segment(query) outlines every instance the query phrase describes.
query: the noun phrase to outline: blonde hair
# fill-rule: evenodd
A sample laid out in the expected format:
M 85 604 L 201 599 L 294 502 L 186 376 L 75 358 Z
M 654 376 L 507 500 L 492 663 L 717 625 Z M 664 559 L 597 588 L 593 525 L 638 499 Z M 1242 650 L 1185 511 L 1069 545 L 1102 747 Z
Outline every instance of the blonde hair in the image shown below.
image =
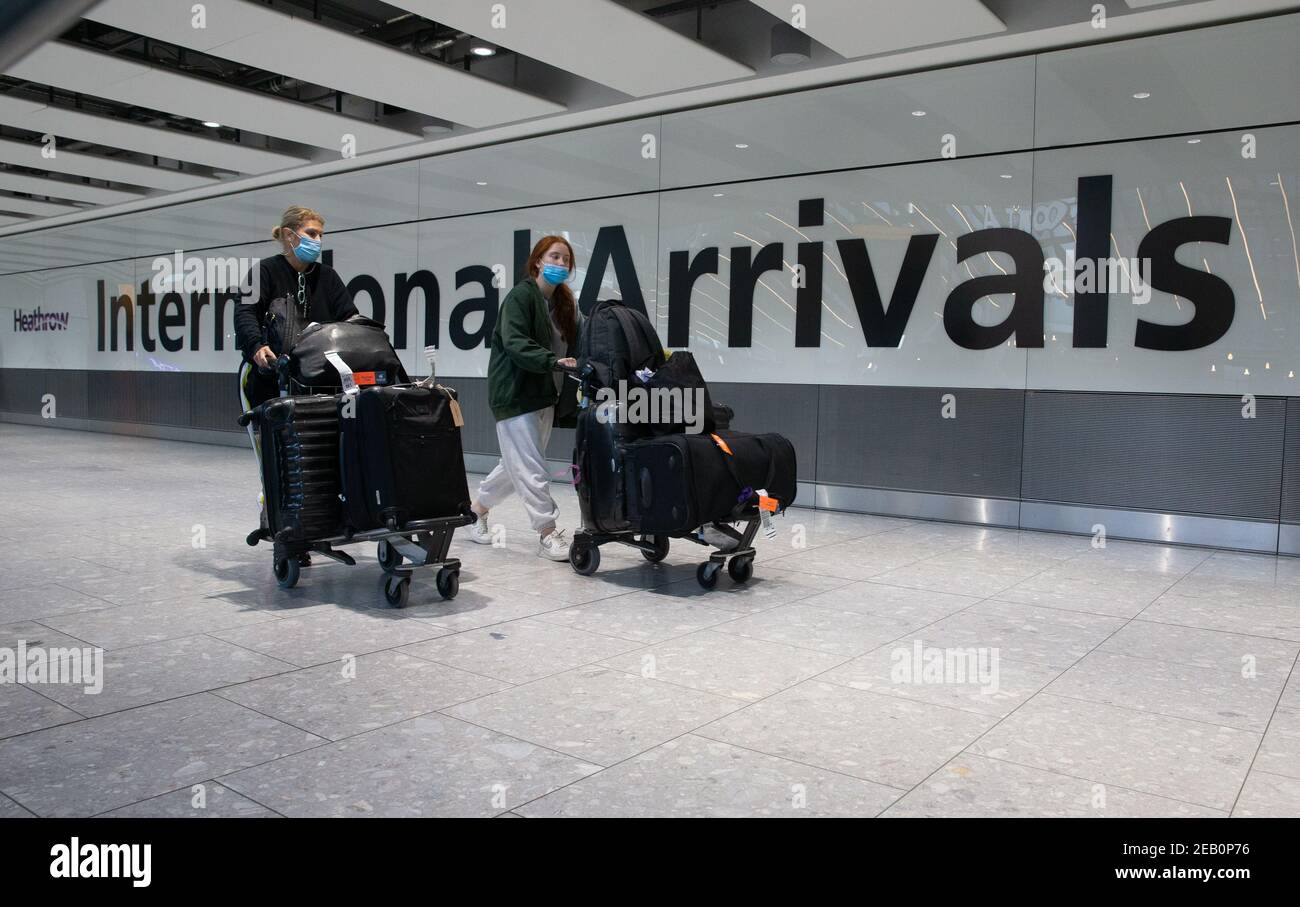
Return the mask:
M 304 223 L 310 221 L 319 221 L 323 228 L 325 222 L 322 215 L 310 208 L 295 205 L 287 207 L 281 217 L 280 224 L 273 227 L 271 234 L 272 238 L 277 240 L 281 239 L 286 229 L 295 231 Z

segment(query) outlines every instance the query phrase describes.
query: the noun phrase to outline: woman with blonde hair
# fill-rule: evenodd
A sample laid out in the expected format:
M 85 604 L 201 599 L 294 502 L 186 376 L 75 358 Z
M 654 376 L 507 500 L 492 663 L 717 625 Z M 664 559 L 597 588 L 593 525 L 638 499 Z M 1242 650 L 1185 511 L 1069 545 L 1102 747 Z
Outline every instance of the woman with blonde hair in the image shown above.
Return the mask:
M 564 375 L 556 371 L 556 367 L 574 368 L 580 317 L 574 297 L 567 283 L 576 265 L 572 245 L 563 236 L 547 235 L 534 246 L 521 279 L 503 300 L 493 329 L 488 374 L 489 404 L 494 415 L 501 456 L 500 462 L 479 484 L 477 498 L 471 506 L 480 519 L 469 527 L 471 540 L 485 545 L 492 542 L 488 519 L 489 510 L 514 492 L 521 498 L 533 529 L 539 533 L 538 555 L 552 560 L 568 560 L 569 543 L 563 530 L 555 528 L 559 510 L 550 492 L 545 450 L 553 427 Z
M 302 331 L 313 322 L 342 321 L 358 313 L 350 293 L 334 269 L 320 261 L 324 222 L 323 216 L 308 207 L 290 205 L 270 234 L 279 245 L 281 253 L 259 260 L 255 298 L 244 298 L 235 311 L 234 322 L 238 345 L 243 357 L 239 373 L 240 402 L 245 412 L 280 393 L 275 368 L 278 357 L 292 349 Z M 247 430 L 260 463 L 260 444 L 252 422 Z M 266 501 L 262 500 L 261 527 L 267 527 Z M 299 562 L 310 564 L 309 554 L 300 555 Z
M 324 217 L 310 208 L 295 205 L 287 208 L 271 232 L 272 238 L 278 242 L 281 254 L 260 259 L 256 298 L 243 299 L 235 314 L 235 331 L 243 359 L 240 372 L 241 401 L 246 411 L 279 393 L 274 364 L 278 357 L 292 348 L 302 330 L 313 322 L 342 321 L 358 313 L 350 293 L 334 269 L 320 261 L 324 224 Z

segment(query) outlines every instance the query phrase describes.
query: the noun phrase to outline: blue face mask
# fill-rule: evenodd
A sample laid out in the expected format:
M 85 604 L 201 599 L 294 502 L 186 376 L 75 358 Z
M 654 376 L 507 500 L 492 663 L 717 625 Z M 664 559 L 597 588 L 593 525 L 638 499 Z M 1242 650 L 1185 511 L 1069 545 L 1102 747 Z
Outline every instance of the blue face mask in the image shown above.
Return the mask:
M 293 247 L 294 255 L 302 262 L 306 264 L 310 264 L 316 261 L 320 256 L 322 247 L 320 240 L 310 238 L 299 235 L 299 243 Z
M 569 270 L 563 266 L 552 264 L 545 264 L 542 268 L 542 278 L 552 285 L 558 285 L 564 282 L 569 277 Z

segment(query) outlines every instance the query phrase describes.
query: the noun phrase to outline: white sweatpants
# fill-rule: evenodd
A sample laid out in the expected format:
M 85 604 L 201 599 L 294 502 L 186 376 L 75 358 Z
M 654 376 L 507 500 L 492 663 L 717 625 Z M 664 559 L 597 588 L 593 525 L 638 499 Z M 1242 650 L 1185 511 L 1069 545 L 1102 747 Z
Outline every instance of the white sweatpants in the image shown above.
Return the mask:
M 515 492 L 521 498 L 533 529 L 540 532 L 554 527 L 559 511 L 550 491 L 545 450 L 553 427 L 554 407 L 546 408 L 498 421 L 496 428 L 502 459 L 479 484 L 476 502 L 480 507 L 489 510 Z

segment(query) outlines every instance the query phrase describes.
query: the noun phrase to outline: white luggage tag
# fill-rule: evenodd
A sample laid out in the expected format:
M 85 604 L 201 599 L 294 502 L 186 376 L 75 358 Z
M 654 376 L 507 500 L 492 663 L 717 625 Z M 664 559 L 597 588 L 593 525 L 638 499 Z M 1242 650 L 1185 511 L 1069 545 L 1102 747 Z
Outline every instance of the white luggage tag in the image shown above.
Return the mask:
M 339 373 L 344 393 L 350 396 L 356 396 L 359 392 L 359 387 L 350 368 L 335 351 L 325 352 L 325 357 Z

